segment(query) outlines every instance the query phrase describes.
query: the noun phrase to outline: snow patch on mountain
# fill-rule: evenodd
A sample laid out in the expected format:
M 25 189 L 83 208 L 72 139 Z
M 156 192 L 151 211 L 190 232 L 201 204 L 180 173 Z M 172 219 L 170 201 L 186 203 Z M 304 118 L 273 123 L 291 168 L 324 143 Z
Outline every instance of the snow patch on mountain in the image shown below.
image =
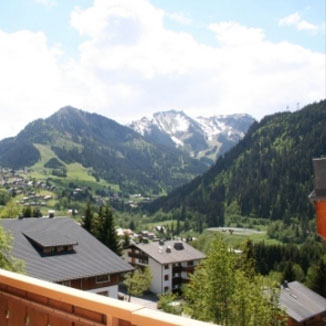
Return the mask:
M 249 127 L 255 120 L 247 114 L 218 115 L 210 117 L 203 117 L 191 118 L 182 111 L 171 110 L 156 113 L 149 119 L 145 117 L 137 121 L 132 122 L 129 126 L 152 142 L 180 148 L 189 153 L 190 156 L 200 159 L 204 158 L 212 163 L 216 160 L 216 157 L 224 153 L 239 141 L 245 134 Z

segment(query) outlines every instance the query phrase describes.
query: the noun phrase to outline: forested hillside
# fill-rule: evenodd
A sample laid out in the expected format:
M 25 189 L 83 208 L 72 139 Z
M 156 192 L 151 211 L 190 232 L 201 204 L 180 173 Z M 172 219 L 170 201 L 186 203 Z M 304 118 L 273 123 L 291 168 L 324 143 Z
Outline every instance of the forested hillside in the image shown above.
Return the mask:
M 301 111 L 279 113 L 263 118 L 260 123 L 254 123 L 244 138 L 232 149 L 222 157 L 218 159 L 216 164 L 207 172 L 190 183 L 174 191 L 166 197 L 160 198 L 147 207 L 152 213 L 160 209 L 167 211 L 180 208 L 184 211 L 190 211 L 205 214 L 207 226 L 213 226 L 223 224 L 226 211 L 245 216 L 268 218 L 275 220 L 280 219 L 287 223 L 294 217 L 302 221 L 306 221 L 314 216 L 313 206 L 308 201 L 307 196 L 313 188 L 313 176 L 312 159 L 326 155 L 326 100 L 306 106 Z
M 43 159 L 37 145 L 41 144 L 52 156 L 48 157 L 49 163 L 43 166 L 47 168 L 53 168 L 53 161 L 62 165 L 61 171 L 57 166 L 54 170 L 56 176 L 66 177 L 64 165 L 79 163 L 85 168 L 98 180 L 103 179 L 108 183 L 126 193 L 161 194 L 189 181 L 206 170 L 205 164 L 191 158 L 187 154 L 176 149 L 171 149 L 161 145 L 151 143 L 135 131 L 103 116 L 86 112 L 70 107 L 64 107 L 47 119 L 40 119 L 30 123 L 15 137 L 0 141 L 0 166 L 16 169 L 27 167 L 33 168 L 33 165 Z

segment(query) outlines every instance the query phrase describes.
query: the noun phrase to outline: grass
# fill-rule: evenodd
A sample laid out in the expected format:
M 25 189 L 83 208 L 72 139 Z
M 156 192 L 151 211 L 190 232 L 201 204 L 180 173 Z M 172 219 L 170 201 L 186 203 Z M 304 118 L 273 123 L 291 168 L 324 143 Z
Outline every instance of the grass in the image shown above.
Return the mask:
M 249 235 L 243 234 L 232 234 L 228 232 L 216 231 L 205 230 L 203 234 L 202 233 L 194 243 L 194 246 L 198 249 L 206 253 L 207 253 L 211 243 L 216 236 L 220 237 L 227 243 L 228 247 L 233 248 L 240 248 L 243 243 L 249 238 L 253 243 L 258 243 L 263 241 L 267 245 L 281 244 L 281 242 L 277 240 L 269 238 L 266 232 L 255 232 Z
M 154 230 L 155 226 L 169 226 L 170 230 L 171 228 L 172 223 L 175 228 L 177 224 L 177 220 L 166 220 L 164 221 L 156 222 L 152 223 L 148 223 L 144 224 L 144 228 L 145 228 L 150 231 Z M 180 222 L 180 226 L 182 227 L 183 223 L 184 222 Z
M 75 163 L 67 164 L 58 158 L 54 151 L 47 145 L 38 144 L 34 144 L 37 149 L 39 150 L 41 157 L 40 161 L 39 161 L 31 167 L 31 171 L 29 174 L 30 177 L 37 179 L 41 179 L 50 178 L 57 184 L 67 185 L 69 183 L 74 183 L 80 187 L 90 187 L 95 190 L 100 189 L 104 187 L 109 187 L 117 192 L 121 191 L 119 185 L 111 184 L 101 178 L 98 182 L 95 178 L 91 173 L 90 169 L 85 168 L 79 163 Z M 52 169 L 48 169 L 43 166 L 52 158 L 56 158 L 66 167 L 67 171 L 67 177 L 63 178 L 56 176 L 52 175 Z
M 73 163 L 69 164 L 66 164 L 67 172 L 67 178 L 73 180 L 77 181 L 79 180 L 89 182 L 96 182 L 96 181 L 95 177 L 90 174 L 90 172 L 79 163 Z

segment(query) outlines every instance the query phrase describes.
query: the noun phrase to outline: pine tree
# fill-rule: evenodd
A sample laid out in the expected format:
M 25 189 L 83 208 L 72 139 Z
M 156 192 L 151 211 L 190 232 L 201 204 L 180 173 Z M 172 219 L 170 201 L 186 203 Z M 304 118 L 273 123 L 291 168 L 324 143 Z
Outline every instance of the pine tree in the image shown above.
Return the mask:
M 176 234 L 177 235 L 179 235 L 181 231 L 180 220 L 180 215 L 178 215 L 177 218 Z
M 295 273 L 293 269 L 293 267 L 294 265 L 292 261 L 288 261 L 285 266 L 282 278 L 282 282 L 286 281 L 291 282 L 295 280 Z
M 121 255 L 121 249 L 118 237 L 115 229 L 115 225 L 112 212 L 108 205 L 106 207 L 103 216 L 103 225 L 100 227 L 102 228 L 101 232 L 103 241 L 102 242 L 109 248 L 114 252 L 119 255 Z
M 32 208 L 29 206 L 25 207 L 24 207 L 22 212 L 24 217 L 27 218 L 32 217 Z
M 324 255 L 324 256 L 320 258 L 318 262 L 309 268 L 307 275 L 307 286 L 321 295 L 321 296 L 326 297 L 326 255 Z
M 93 218 L 92 208 L 90 202 L 88 202 L 86 208 L 85 213 L 85 217 L 84 217 L 82 225 L 84 229 L 85 229 L 89 232 L 93 231 L 92 230 Z

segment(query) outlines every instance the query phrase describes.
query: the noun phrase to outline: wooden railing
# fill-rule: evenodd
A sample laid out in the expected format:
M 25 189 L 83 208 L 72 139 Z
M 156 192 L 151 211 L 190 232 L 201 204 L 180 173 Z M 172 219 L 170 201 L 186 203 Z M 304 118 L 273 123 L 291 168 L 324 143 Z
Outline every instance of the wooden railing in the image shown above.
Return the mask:
M 129 303 L 83 291 L 44 281 L 0 269 L 0 326 L 16 326 L 20 325 L 27 326 L 39 325 L 50 326 L 160 326 L 207 326 L 212 324 L 202 322 L 149 309 L 137 304 Z

